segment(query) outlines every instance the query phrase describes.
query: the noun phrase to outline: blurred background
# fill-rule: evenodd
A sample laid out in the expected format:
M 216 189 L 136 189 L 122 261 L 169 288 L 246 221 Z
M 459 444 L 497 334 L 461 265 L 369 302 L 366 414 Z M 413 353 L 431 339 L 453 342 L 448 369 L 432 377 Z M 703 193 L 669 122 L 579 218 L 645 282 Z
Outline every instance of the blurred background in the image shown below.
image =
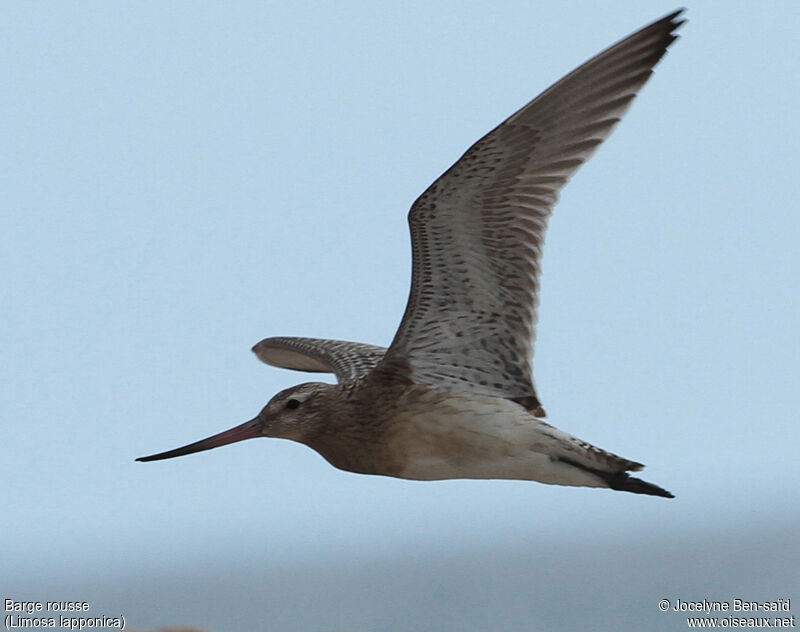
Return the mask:
M 535 363 L 537 386 L 552 423 L 568 432 L 649 466 L 642 477 L 675 492 L 676 500 L 509 481 L 414 482 L 341 473 L 299 443 L 261 439 L 162 463 L 136 464 L 133 458 L 185 444 L 252 418 L 274 393 L 309 376 L 262 366 L 248 349 L 266 335 L 300 335 L 389 344 L 405 306 L 411 269 L 406 211 L 420 193 L 474 141 L 569 70 L 635 29 L 677 8 L 673 3 L 631 2 L 238 2 L 7 2 L 0 28 L 0 139 L 0 243 L 2 479 L 0 594 L 4 599 L 89 601 L 92 616 L 125 616 L 129 629 L 187 625 L 213 631 L 247 631 L 684 629 L 685 615 L 658 611 L 658 600 L 800 600 L 798 369 L 798 144 L 800 3 L 692 2 L 689 22 L 614 135 L 565 190 L 548 232 Z

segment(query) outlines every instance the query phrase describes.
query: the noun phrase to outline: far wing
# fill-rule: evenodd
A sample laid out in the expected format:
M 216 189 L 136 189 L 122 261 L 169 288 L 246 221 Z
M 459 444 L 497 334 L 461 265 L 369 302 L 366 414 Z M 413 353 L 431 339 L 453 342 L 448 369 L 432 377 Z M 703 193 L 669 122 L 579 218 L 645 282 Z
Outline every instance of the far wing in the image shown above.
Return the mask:
M 263 340 L 257 344 L 252 349 L 259 359 L 266 363 L 277 367 L 301 371 L 334 373 L 340 383 L 360 378 L 377 365 L 386 352 L 386 348 L 365 344 L 345 341 L 294 337 L 272 337 Z

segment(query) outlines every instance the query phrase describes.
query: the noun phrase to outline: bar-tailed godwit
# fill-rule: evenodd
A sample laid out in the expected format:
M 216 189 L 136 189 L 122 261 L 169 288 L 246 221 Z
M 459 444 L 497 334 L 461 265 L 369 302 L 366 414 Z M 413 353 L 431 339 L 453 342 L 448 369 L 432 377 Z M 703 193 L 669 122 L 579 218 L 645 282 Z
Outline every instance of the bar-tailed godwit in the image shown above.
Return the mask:
M 312 447 L 338 469 L 418 480 L 455 479 L 520 479 L 559 485 L 597 487 L 672 498 L 668 491 L 627 474 L 644 466 L 591 445 L 548 424 L 531 375 L 541 257 L 547 221 L 566 182 L 610 134 L 675 38 L 682 11 L 676 11 L 623 39 L 564 77 L 474 144 L 414 202 L 409 215 L 413 256 L 411 290 L 403 319 L 389 349 L 360 343 L 308 338 L 277 337 L 264 339 L 252 348 L 261 361 L 281 368 L 336 374 L 338 384 L 308 382 L 277 393 L 254 419 L 224 432 L 177 449 L 137 459 L 141 461 L 168 459 L 256 437 L 288 438 Z

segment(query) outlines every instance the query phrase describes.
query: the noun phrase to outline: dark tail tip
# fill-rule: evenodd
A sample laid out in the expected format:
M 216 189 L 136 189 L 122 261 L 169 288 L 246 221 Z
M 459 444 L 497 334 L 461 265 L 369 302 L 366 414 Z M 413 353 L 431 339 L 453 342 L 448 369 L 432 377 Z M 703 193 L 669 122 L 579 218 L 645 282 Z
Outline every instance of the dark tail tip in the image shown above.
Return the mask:
M 631 476 L 624 472 L 611 474 L 597 472 L 608 483 L 610 488 L 616 490 L 640 494 L 650 495 L 668 498 L 674 498 L 674 495 L 668 491 L 656 485 Z
M 631 476 L 626 472 L 607 472 L 584 466 L 568 459 L 560 458 L 558 459 L 585 471 L 592 473 L 607 483 L 610 489 L 632 493 L 650 495 L 668 498 L 675 498 L 672 493 L 656 485 Z

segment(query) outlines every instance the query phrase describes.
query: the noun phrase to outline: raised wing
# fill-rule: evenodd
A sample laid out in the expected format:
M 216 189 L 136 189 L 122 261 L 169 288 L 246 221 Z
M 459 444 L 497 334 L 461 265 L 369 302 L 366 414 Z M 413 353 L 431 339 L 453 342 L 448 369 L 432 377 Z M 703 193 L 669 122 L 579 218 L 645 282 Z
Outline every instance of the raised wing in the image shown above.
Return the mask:
M 385 348 L 366 344 L 344 341 L 295 337 L 273 337 L 264 339 L 257 344 L 252 349 L 259 359 L 266 363 L 277 367 L 301 371 L 334 373 L 340 383 L 360 378 L 378 364 L 386 352 Z
M 515 399 L 537 414 L 543 414 L 533 383 L 532 359 L 541 258 L 547 221 L 565 183 L 609 135 L 676 36 L 672 34 L 681 23 L 678 11 L 630 35 L 570 73 L 469 148 L 466 153 L 416 200 L 409 214 L 413 254 L 412 284 L 405 314 L 381 368 L 406 375 L 410 379 L 450 390 L 466 390 Z

